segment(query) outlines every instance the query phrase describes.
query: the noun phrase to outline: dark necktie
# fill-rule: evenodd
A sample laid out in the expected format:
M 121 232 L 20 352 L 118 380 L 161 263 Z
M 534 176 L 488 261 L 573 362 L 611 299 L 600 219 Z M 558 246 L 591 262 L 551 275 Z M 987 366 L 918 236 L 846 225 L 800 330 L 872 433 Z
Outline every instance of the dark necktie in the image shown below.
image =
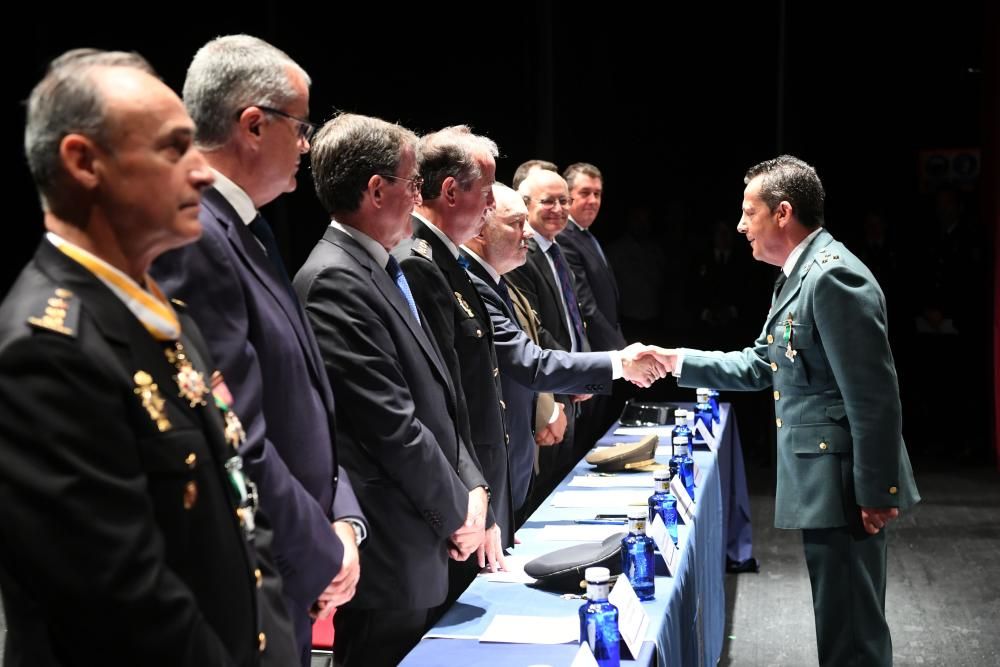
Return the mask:
M 468 270 L 470 266 L 470 262 L 468 258 L 461 254 L 458 255 L 457 261 L 459 265 L 464 269 L 462 270 Z
M 416 320 L 420 324 L 420 317 L 413 297 L 406 279 L 397 260 L 394 256 L 390 255 L 386 266 L 386 270 L 403 296 Z
M 606 266 L 608 266 L 608 262 L 606 257 L 600 244 L 594 235 L 588 229 L 584 229 L 583 232 L 584 236 L 589 239 L 589 240 L 596 249 L 601 258 Z
M 775 282 L 773 297 L 773 301 L 776 302 L 785 283 L 787 278 L 783 270 L 780 270 L 777 278 Z
M 294 300 L 297 300 L 290 279 L 283 263 L 274 233 L 270 226 L 259 212 L 256 217 L 248 224 L 248 228 L 261 243 L 268 258 L 275 269 L 280 280 Z
M 498 292 L 504 300 L 511 312 L 512 320 L 516 323 L 517 312 L 510 296 L 508 284 L 504 277 L 500 277 L 498 284 Z
M 582 320 L 569 271 L 559 247 L 554 241 L 546 251 L 552 259 L 556 269 L 565 303 L 573 327 L 576 343 L 575 348 L 578 352 L 583 350 L 585 337 Z

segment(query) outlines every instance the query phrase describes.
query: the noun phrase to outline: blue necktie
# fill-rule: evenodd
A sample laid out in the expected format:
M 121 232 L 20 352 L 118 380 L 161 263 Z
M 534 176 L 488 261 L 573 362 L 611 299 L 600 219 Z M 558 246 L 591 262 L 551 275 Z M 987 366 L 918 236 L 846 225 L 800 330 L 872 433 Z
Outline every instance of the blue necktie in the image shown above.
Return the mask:
M 419 324 L 420 317 L 414 300 L 407 281 L 396 258 L 390 254 L 386 267 L 386 270 L 395 283 L 408 305 L 410 310 Z
M 468 258 L 461 254 L 458 255 L 457 261 L 464 270 L 468 270 L 470 266 L 470 262 Z
M 554 241 L 549 247 L 547 251 L 554 263 L 567 309 L 573 326 L 576 343 L 575 350 L 583 351 L 585 337 L 582 320 L 569 271 L 559 247 Z
M 510 296 L 508 284 L 504 277 L 501 277 L 498 283 L 498 290 L 501 296 L 509 308 L 513 319 L 511 320 L 517 324 L 516 317 L 517 312 Z
M 259 212 L 256 217 L 248 224 L 248 228 L 261 243 L 269 260 L 275 269 L 280 280 L 292 297 L 293 301 L 298 301 L 287 272 L 283 263 L 273 230 Z

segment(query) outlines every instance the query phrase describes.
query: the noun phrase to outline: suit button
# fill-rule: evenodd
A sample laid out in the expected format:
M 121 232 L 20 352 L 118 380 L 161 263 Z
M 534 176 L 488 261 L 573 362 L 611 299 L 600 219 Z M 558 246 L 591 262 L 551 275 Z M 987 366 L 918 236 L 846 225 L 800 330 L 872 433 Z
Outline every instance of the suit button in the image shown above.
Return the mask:
M 190 468 L 188 469 L 192 469 L 196 466 L 197 457 L 195 453 L 189 453 L 185 459 L 185 464 Z
M 266 634 L 263 632 L 259 632 L 258 638 L 259 652 L 264 652 L 266 648 L 267 643 Z
M 481 330 L 477 328 L 476 333 L 477 338 L 481 338 L 482 336 L 483 335 Z
M 499 375 L 499 370 L 498 368 L 494 368 L 493 371 L 493 376 L 496 377 Z
M 255 580 L 257 588 L 261 588 L 263 583 L 262 578 L 262 572 L 258 567 L 254 571 Z
M 502 409 L 505 410 L 506 410 L 506 405 L 504 401 L 500 399 L 499 403 Z
M 828 444 L 825 442 L 820 442 L 819 445 L 819 449 L 824 451 L 828 449 Z
M 771 365 L 771 369 L 773 372 L 777 372 L 778 368 L 778 366 L 776 362 L 771 362 L 770 367 Z
M 510 437 L 509 439 L 509 434 L 505 434 L 505 442 L 509 444 L 509 443 Z
M 781 428 L 783 424 L 782 419 L 780 418 L 776 418 L 776 426 L 779 428 Z
M 896 495 L 899 489 L 895 486 L 890 486 L 888 490 L 889 494 L 894 495 Z
M 184 486 L 183 503 L 184 509 L 189 510 L 196 504 L 198 495 L 198 488 L 196 482 L 190 481 Z
M 774 340 L 773 335 L 769 334 L 767 336 L 767 342 L 768 344 L 772 344 Z
M 778 401 L 780 399 L 780 395 L 779 391 L 775 390 L 773 393 L 773 397 L 775 401 Z

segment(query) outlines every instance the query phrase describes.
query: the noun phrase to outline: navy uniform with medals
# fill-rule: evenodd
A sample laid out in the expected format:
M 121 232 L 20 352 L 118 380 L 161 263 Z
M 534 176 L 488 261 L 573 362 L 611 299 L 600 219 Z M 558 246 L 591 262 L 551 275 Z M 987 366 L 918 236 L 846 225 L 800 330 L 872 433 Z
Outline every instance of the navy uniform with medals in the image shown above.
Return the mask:
M 179 307 L 172 339 L 157 339 L 123 300 L 143 290 L 133 283 L 133 294 L 118 295 L 108 285 L 107 265 L 60 240 L 49 234 L 0 307 L 0 481 L 0 578 L 8 626 L 5 666 L 90 665 L 282 665 L 296 662 L 291 627 L 269 555 L 270 533 L 253 511 L 252 487 L 240 474 L 234 447 L 242 436 L 237 416 L 228 411 L 223 378 L 209 374 L 211 366 L 198 330 Z M 160 314 L 173 311 L 164 301 L 156 301 Z
M 775 404 L 778 455 L 775 527 L 803 530 L 803 543 L 812 586 L 820 663 L 826 665 L 892 663 L 891 643 L 884 615 L 886 533 L 866 534 L 861 523 L 860 507 L 907 509 L 920 500 L 901 433 L 901 411 L 897 378 L 887 335 L 885 298 L 870 270 L 825 229 L 817 229 L 775 297 L 761 334 L 753 346 L 738 352 L 709 352 L 684 349 L 679 386 L 708 386 L 726 390 L 758 390 L 772 387 Z M 863 655 L 863 663 L 851 661 Z

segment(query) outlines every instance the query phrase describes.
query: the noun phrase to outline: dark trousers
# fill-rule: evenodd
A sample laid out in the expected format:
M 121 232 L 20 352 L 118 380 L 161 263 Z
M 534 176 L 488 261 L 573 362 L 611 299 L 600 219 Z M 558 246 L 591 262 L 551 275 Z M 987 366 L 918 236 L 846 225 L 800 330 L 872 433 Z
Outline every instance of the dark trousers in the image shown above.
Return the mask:
M 812 590 L 819 662 L 822 667 L 882 667 L 892 665 L 892 649 L 890 633 L 885 617 L 886 568 L 886 542 L 885 529 L 871 536 L 858 526 L 826 529 L 807 529 L 802 531 L 803 544 Z
M 417 644 L 428 626 L 428 610 L 365 609 L 339 608 L 334 618 L 335 633 L 334 644 L 334 662 L 337 667 L 396 667 L 410 650 Z

